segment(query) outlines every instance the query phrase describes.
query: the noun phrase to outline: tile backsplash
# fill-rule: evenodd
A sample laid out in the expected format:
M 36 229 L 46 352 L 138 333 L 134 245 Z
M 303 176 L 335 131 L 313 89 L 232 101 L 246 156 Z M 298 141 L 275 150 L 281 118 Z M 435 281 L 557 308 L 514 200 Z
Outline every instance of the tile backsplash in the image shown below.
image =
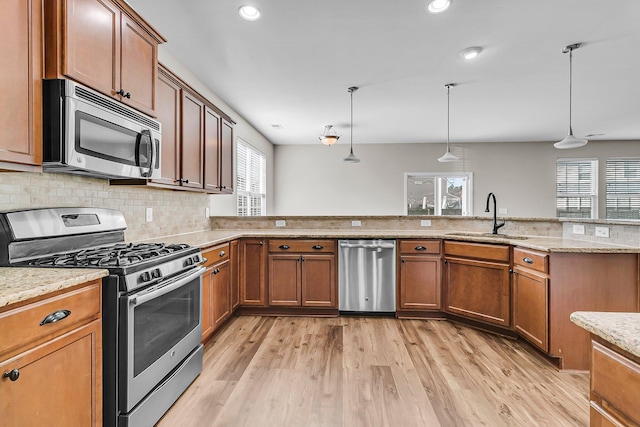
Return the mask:
M 209 194 L 131 186 L 110 186 L 108 180 L 54 173 L 43 173 L 7 172 L 0 174 L 0 210 L 7 210 L 48 207 L 97 207 L 115 209 L 123 212 L 128 227 L 125 233 L 126 241 L 136 241 L 176 234 L 210 229 L 209 218 L 205 217 L 205 209 L 209 207 Z M 153 208 L 153 222 L 145 222 L 146 208 Z

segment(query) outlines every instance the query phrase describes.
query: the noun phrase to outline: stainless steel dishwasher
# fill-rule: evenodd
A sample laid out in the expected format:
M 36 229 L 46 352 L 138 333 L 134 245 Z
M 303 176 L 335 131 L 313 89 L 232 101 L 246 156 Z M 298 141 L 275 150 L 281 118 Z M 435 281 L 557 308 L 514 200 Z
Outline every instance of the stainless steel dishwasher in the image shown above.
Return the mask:
M 379 240 L 339 240 L 339 311 L 344 312 L 371 313 L 395 313 L 396 305 L 395 240 Z

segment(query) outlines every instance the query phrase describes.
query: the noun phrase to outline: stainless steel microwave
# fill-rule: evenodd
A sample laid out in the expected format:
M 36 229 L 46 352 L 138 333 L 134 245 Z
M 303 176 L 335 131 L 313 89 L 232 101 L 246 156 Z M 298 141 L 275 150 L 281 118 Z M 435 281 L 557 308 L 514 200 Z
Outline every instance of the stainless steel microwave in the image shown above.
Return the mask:
M 160 165 L 161 123 L 100 93 L 72 81 L 63 79 L 44 79 L 43 84 L 43 170 L 50 172 L 62 172 L 95 177 L 115 179 L 140 178 L 160 178 Z

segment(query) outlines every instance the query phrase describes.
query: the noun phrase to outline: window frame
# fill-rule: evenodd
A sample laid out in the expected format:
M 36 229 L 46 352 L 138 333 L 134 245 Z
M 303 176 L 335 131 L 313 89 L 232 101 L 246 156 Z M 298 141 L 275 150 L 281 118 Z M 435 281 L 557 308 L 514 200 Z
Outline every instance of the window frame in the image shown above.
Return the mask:
M 237 161 L 236 170 L 236 216 L 266 216 L 266 192 L 267 184 L 266 179 L 267 173 L 266 171 L 267 167 L 265 154 L 249 143 L 241 138 L 237 136 L 236 145 L 236 157 Z M 254 183 L 251 162 L 249 159 L 245 168 L 244 185 L 241 185 L 241 169 L 240 164 L 241 158 L 250 159 L 252 154 L 256 155 L 260 164 L 258 174 L 259 176 L 257 181 L 258 191 L 251 191 Z M 260 204 L 259 213 L 254 215 L 252 201 L 259 200 Z M 241 157 L 240 150 L 244 148 L 247 152 L 247 155 Z M 244 199 L 245 205 L 240 205 Z
M 557 218 L 568 219 L 598 219 L 598 209 L 599 199 L 598 195 L 599 167 L 599 158 L 556 158 L 556 201 L 555 206 Z M 587 163 L 587 162 L 591 163 L 591 174 L 590 191 L 589 193 L 581 192 L 558 192 L 558 169 L 561 164 L 576 164 Z M 585 218 L 566 216 L 560 216 L 558 212 L 558 198 L 587 198 L 591 199 L 591 213 L 589 218 Z M 578 185 L 579 180 L 573 184 Z
M 609 200 L 628 199 L 640 199 L 640 157 L 613 157 L 606 159 L 605 166 L 605 219 L 632 221 L 640 221 L 640 214 L 638 218 L 609 217 Z M 610 176 L 613 171 L 610 170 L 610 164 L 615 162 L 616 163 L 624 162 L 635 163 L 636 168 L 632 168 L 635 173 L 635 177 L 620 181 L 616 181 L 610 182 Z M 622 185 L 626 183 L 638 189 L 638 192 L 622 192 L 616 191 L 610 193 L 609 189 L 617 184 Z M 640 202 L 636 201 L 636 206 L 640 205 Z
M 408 177 L 414 177 L 435 178 L 434 193 L 434 200 L 441 200 L 441 191 L 442 185 L 438 185 L 442 179 L 449 178 L 467 178 L 467 185 L 466 198 L 462 197 L 462 213 L 460 216 L 473 216 L 473 172 L 404 172 L 404 216 L 421 216 L 419 215 L 409 215 L 408 210 Z M 442 207 L 440 203 L 434 203 L 434 214 L 428 216 L 444 216 L 459 217 L 456 215 L 442 215 Z M 467 208 L 465 213 L 465 207 Z

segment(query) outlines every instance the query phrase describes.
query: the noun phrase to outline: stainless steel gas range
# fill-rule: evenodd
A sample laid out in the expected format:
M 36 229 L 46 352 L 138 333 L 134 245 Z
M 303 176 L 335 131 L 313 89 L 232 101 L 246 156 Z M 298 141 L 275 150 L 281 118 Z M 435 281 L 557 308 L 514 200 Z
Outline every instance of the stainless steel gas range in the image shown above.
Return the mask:
M 124 243 L 125 220 L 121 212 L 109 209 L 89 208 L 60 208 L 25 210 L 0 213 L 0 265 L 22 267 L 100 268 L 109 270 L 109 276 L 103 279 L 103 426 L 153 426 L 198 375 L 202 369 L 201 320 L 201 298 L 202 258 L 199 248 L 181 244 L 144 243 L 132 244 Z

